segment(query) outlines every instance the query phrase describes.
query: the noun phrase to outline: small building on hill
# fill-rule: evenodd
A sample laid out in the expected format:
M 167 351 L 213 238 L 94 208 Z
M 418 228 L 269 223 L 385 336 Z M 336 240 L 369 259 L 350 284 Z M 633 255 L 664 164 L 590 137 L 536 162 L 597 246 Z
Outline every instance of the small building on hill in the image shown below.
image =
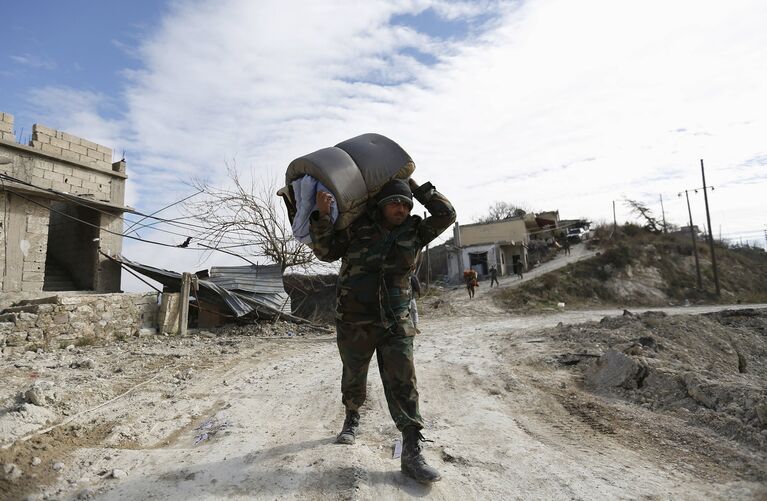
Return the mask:
M 556 238 L 558 230 L 560 226 L 559 210 L 547 211 L 537 213 L 528 213 L 523 216 L 531 240 L 546 241 Z
M 451 280 L 460 280 L 463 270 L 470 268 L 482 275 L 488 274 L 491 267 L 495 266 L 501 275 L 512 274 L 516 263 L 520 263 L 524 270 L 528 268 L 527 247 L 530 237 L 524 216 L 518 216 L 498 221 L 464 225 L 454 224 L 454 243 L 448 250 L 448 275 Z

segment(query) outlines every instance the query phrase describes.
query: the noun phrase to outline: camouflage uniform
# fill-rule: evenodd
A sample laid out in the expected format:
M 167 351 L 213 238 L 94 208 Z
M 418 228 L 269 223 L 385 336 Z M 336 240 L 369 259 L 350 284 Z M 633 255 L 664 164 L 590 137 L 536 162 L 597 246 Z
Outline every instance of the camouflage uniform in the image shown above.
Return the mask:
M 347 410 L 356 411 L 365 402 L 368 366 L 375 350 L 390 413 L 399 431 L 408 426 L 424 427 L 418 408 L 418 396 L 413 358 L 413 339 L 415 329 L 409 316 L 409 305 L 412 294 L 409 277 L 414 270 L 417 255 L 423 247 L 439 235 L 455 221 L 455 212 L 449 201 L 434 189 L 431 183 L 426 183 L 413 192 L 414 197 L 426 207 L 431 216 L 425 219 L 410 214 L 405 222 L 390 231 L 384 228 L 381 211 L 375 207 L 361 216 L 343 231 L 334 231 L 330 218 L 315 211 L 311 217 L 310 230 L 316 256 L 322 261 L 331 262 L 341 258 L 342 262 L 336 290 L 337 297 L 336 318 L 338 347 L 343 364 L 342 385 L 342 401 Z

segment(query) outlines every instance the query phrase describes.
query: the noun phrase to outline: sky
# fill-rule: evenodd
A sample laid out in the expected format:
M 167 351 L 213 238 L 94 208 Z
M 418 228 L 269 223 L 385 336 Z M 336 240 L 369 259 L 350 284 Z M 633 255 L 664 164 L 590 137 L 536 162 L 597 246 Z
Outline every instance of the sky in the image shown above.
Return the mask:
M 767 54 L 767 3 L 759 0 L 690 0 L 629 2 L 614 0 L 443 1 L 433 0 L 354 1 L 114 0 L 109 2 L 37 0 L 34 10 L 22 2 L 0 1 L 5 36 L 0 52 L 0 110 L 15 115 L 17 138 L 26 143 L 33 123 L 48 125 L 112 147 L 116 158 L 126 157 L 128 175 L 127 204 L 147 214 L 194 192 L 188 180 L 198 177 L 225 186 L 227 165 L 236 165 L 260 181 L 282 179 L 290 160 L 368 131 L 395 139 L 416 161 L 415 180 L 431 182 L 455 204 L 460 224 L 475 222 L 497 200 L 535 211 L 558 209 L 561 217 L 612 222 L 614 201 L 618 222 L 636 221 L 624 200 L 641 200 L 661 217 L 661 196 L 667 221 L 684 226 L 688 219 L 683 190 L 701 187 L 701 158 L 705 164 L 714 236 L 764 246 L 767 222 Z M 176 271 L 192 271 L 213 265 L 243 263 L 231 256 L 162 248 L 127 240 L 123 252 L 129 259 Z M 703 195 L 689 193 L 694 224 L 706 226 Z M 173 243 L 182 236 L 144 231 L 141 237 Z M 175 207 L 159 214 L 173 217 Z

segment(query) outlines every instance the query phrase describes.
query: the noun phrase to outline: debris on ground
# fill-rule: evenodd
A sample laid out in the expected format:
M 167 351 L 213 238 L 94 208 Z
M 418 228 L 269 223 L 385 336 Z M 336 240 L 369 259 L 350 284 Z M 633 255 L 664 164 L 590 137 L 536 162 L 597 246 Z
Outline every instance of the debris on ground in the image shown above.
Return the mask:
M 599 357 L 578 357 L 568 353 L 556 359 L 556 363 L 572 368 L 581 374 L 586 387 L 598 394 L 617 396 L 651 410 L 676 416 L 695 426 L 706 428 L 726 438 L 757 448 L 767 448 L 767 310 L 741 309 L 701 315 L 666 316 L 663 312 L 649 312 L 637 315 L 627 312 L 622 316 L 606 317 L 599 322 L 558 327 L 547 332 L 566 349 L 602 353 Z

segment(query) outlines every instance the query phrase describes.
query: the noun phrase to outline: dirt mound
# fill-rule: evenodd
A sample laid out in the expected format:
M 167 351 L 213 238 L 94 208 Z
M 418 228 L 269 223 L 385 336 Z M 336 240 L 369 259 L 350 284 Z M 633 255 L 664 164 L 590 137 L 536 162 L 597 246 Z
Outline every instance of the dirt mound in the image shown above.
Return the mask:
M 767 253 L 759 249 L 716 247 L 721 299 L 716 297 L 709 246 L 698 243 L 698 250 L 703 287 L 698 290 L 693 247 L 684 235 L 659 235 L 640 232 L 630 236 L 623 235 L 619 240 L 603 241 L 596 245 L 598 253 L 596 257 L 573 264 L 529 282 L 514 290 L 500 291 L 498 301 L 504 308 L 525 309 L 552 307 L 561 301 L 571 306 L 637 305 L 648 306 L 664 306 L 694 303 L 756 303 L 767 301 Z
M 548 332 L 569 350 L 557 358 L 556 362 L 581 372 L 585 386 L 596 393 L 623 398 L 653 411 L 672 414 L 692 425 L 708 429 L 724 437 L 754 448 L 764 448 L 767 444 L 767 310 L 742 309 L 701 315 L 666 316 L 662 313 L 631 314 L 627 310 L 622 317 L 605 317 L 602 321 L 573 326 L 560 326 Z

